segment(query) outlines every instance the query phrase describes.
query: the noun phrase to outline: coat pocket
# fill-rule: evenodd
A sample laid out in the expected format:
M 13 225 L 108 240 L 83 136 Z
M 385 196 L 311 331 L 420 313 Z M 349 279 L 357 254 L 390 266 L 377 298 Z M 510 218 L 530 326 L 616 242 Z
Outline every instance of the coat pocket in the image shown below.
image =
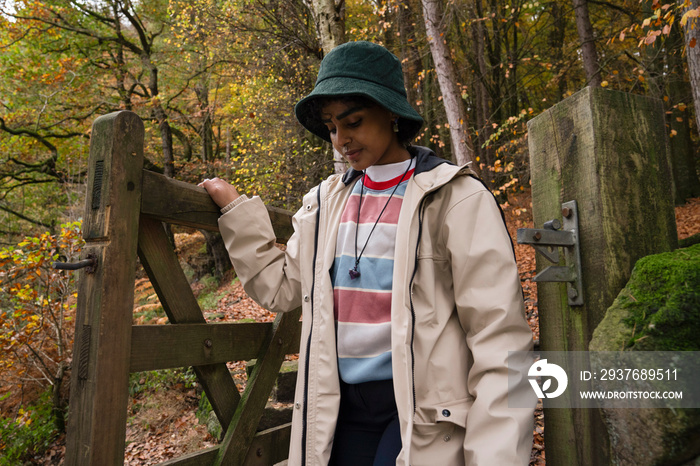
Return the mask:
M 411 446 L 410 462 L 412 466 L 421 466 L 426 465 L 433 466 L 437 464 L 449 466 L 464 464 L 464 457 L 463 448 L 467 418 L 469 410 L 473 402 L 473 398 L 459 400 L 421 408 L 422 417 L 428 422 L 414 422 Z

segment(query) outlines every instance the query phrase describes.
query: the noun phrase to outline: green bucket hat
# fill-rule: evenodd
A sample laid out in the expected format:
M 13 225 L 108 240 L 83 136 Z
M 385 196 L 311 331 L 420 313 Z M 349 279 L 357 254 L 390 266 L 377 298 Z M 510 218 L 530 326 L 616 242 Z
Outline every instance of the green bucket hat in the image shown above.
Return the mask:
M 423 119 L 408 102 L 400 60 L 385 48 L 372 42 L 359 41 L 345 43 L 335 48 L 322 59 L 318 76 L 313 91 L 295 105 L 295 114 L 300 123 L 311 132 L 325 140 L 330 142 L 330 134 L 313 104 L 315 99 L 326 97 L 365 96 L 399 116 L 399 129 L 401 138 L 409 142 L 415 137 L 423 123 Z

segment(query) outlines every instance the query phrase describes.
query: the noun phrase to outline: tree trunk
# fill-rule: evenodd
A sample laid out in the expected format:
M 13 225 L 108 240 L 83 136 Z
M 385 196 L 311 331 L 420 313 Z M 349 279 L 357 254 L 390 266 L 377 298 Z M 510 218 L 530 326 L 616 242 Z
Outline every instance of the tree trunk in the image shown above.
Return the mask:
M 210 258 L 212 258 L 214 275 L 220 282 L 223 278 L 225 272 L 232 268 L 228 253 L 223 240 L 220 234 L 204 230 L 201 230 L 205 238 L 207 247 L 207 253 Z
M 696 150 L 691 137 L 689 107 L 681 111 L 679 104 L 683 104 L 685 99 L 690 95 L 688 83 L 684 81 L 668 83 L 668 91 L 670 107 L 667 111 L 668 126 L 671 131 L 670 143 L 671 153 L 671 164 L 673 179 L 675 203 L 679 205 L 683 204 L 687 199 L 700 196 L 700 182 L 697 171 Z
M 210 164 L 213 160 L 213 132 L 211 118 L 211 111 L 209 107 L 209 88 L 206 76 L 194 89 L 200 105 L 203 115 L 203 119 L 201 127 L 202 157 L 202 162 L 206 165 Z
M 408 0 L 399 0 L 397 18 L 400 41 L 401 58 L 403 63 L 404 80 L 409 102 L 415 104 L 419 99 L 420 93 L 417 85 L 419 74 L 423 70 L 421 59 L 417 49 L 414 44 L 408 42 L 415 39 L 415 18 L 411 4 Z
M 697 127 L 700 128 L 700 29 L 700 21 L 696 18 L 689 18 L 684 29 L 687 59 L 690 82 L 692 89 Z M 686 10 L 695 9 L 700 6 L 700 0 L 690 0 L 690 4 Z M 678 0 L 682 4 L 684 0 Z
M 520 110 L 520 95 L 517 76 L 518 58 L 518 36 L 519 32 L 518 24 L 520 13 L 520 6 L 511 9 L 513 10 L 509 23 L 512 35 L 510 40 L 506 40 L 507 60 L 508 69 L 506 73 L 509 105 L 509 115 L 517 115 Z
M 700 73 L 699 45 L 689 46 L 690 40 L 687 33 L 697 36 L 697 24 L 691 29 L 686 29 L 685 40 L 689 73 L 691 80 L 690 85 L 683 77 L 683 68 L 682 57 L 677 53 L 668 53 L 669 69 L 678 71 L 669 73 L 669 76 L 676 76 L 679 82 L 667 83 L 667 94 L 672 108 L 667 109 L 667 119 L 671 130 L 675 132 L 670 140 L 671 150 L 671 161 L 675 190 L 675 204 L 682 204 L 689 198 L 700 196 L 700 181 L 697 170 L 696 149 L 691 138 L 690 123 L 691 116 L 688 110 L 679 104 L 687 104 L 691 98 L 694 100 L 696 109 L 700 108 L 696 96 L 698 92 L 698 80 L 694 86 L 692 80 L 693 72 L 690 59 L 694 60 L 696 76 Z M 678 28 L 672 28 L 668 40 L 678 44 L 684 40 Z M 698 0 L 693 0 L 694 8 L 698 6 Z M 690 21 L 698 21 L 693 17 L 686 26 L 691 27 Z M 679 50 L 678 46 L 672 48 Z
M 484 164 L 487 166 L 493 166 L 494 160 L 493 150 L 485 146 L 493 131 L 491 124 L 490 97 L 486 83 L 488 79 L 489 73 L 485 58 L 485 31 L 483 25 L 483 21 L 473 21 L 471 31 L 476 53 L 475 60 L 477 64 L 477 78 L 474 85 L 476 98 L 476 128 L 478 128 L 477 145 L 475 149 L 477 156 L 476 165 Z M 485 182 L 490 186 L 492 181 L 491 173 L 488 169 L 481 172 Z M 472 16 L 478 16 L 478 12 L 472 12 Z
M 595 87 L 600 85 L 602 81 L 596 48 L 593 28 L 590 19 L 588 9 L 587 0 L 573 0 L 577 29 L 581 45 L 583 63 L 587 81 L 587 85 Z
M 345 42 L 345 0 L 312 0 L 313 14 L 314 20 L 322 50 L 324 55 L 328 54 L 335 47 Z M 347 167 L 341 154 L 333 149 L 334 169 L 335 174 L 341 174 L 345 172 Z
M 567 85 L 566 75 L 563 71 L 564 65 L 564 56 L 563 49 L 565 41 L 566 31 L 566 18 L 562 10 L 562 6 L 558 0 L 549 3 L 549 11 L 553 22 L 553 26 L 549 35 L 549 43 L 552 54 L 553 63 L 557 82 L 557 95 L 556 102 L 561 101 L 564 97 Z
M 164 175 L 170 178 L 174 178 L 174 161 L 173 150 L 172 133 L 165 112 L 159 103 L 154 109 L 155 116 L 159 124 L 158 126 L 161 134 L 161 142 L 163 153 Z
M 173 179 L 175 170 L 174 165 L 172 134 L 165 112 L 159 104 L 154 109 L 155 115 L 159 125 L 158 125 L 161 135 L 161 142 L 163 153 L 164 175 Z
M 131 93 L 129 90 L 126 82 L 127 78 L 127 67 L 124 55 L 124 45 L 121 43 L 116 43 L 116 52 L 113 57 L 116 67 L 115 71 L 117 83 L 115 87 L 120 96 L 123 108 L 132 111 Z M 117 36 L 122 35 L 121 25 L 119 18 L 119 13 L 118 6 L 116 3 L 112 5 L 112 14 L 115 19 L 114 24 L 115 31 Z
M 324 55 L 328 54 L 335 47 L 345 42 L 345 4 L 344 0 L 312 0 L 313 13 L 318 35 Z
M 54 425 L 59 433 L 66 433 L 65 414 L 65 403 L 63 398 L 61 395 L 61 389 L 65 374 L 65 364 L 62 360 L 54 377 L 52 388 L 52 413 L 54 417 Z
M 192 146 L 186 135 L 176 127 L 171 127 L 170 129 L 173 136 L 175 136 L 183 146 L 183 157 L 187 162 L 191 161 L 192 153 Z
M 459 166 L 473 161 L 473 150 L 467 128 L 467 121 L 466 114 L 457 85 L 456 75 L 446 42 L 443 38 L 444 33 L 441 29 L 443 14 L 441 0 L 422 0 L 424 20 L 432 57 L 434 62 L 449 126 L 453 152 L 453 159 Z M 474 166 L 475 170 L 479 168 Z
M 505 94 L 503 80 L 503 70 L 501 53 L 503 48 L 502 32 L 504 20 L 501 14 L 503 7 L 499 2 L 492 0 L 490 2 L 491 13 L 484 12 L 481 0 L 476 2 L 477 8 L 477 14 L 479 18 L 486 18 L 487 16 L 491 18 L 491 23 L 492 37 L 489 37 L 488 32 L 484 34 L 485 46 L 489 59 L 489 64 L 491 71 L 491 91 L 492 109 L 493 113 L 492 117 L 494 122 L 501 123 L 504 119 L 504 96 Z
M 167 115 L 160 102 L 159 98 L 158 77 L 158 69 L 151 61 L 148 55 L 144 53 L 141 58 L 144 67 L 149 70 L 150 77 L 148 86 L 152 105 L 153 105 L 153 115 L 158 123 L 158 127 L 161 135 L 161 145 L 163 152 L 163 174 L 171 179 L 174 175 L 174 163 L 172 133 L 167 119 Z

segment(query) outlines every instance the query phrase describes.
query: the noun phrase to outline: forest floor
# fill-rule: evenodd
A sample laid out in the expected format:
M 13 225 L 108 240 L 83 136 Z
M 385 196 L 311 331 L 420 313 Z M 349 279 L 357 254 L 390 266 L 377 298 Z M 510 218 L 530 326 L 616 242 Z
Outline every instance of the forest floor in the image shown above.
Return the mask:
M 180 455 L 215 445 L 217 441 L 196 418 L 200 392 L 190 372 L 181 371 L 158 379 L 151 373 L 134 374 L 131 379 L 125 458 L 125 465 L 147 465 L 156 464 Z M 272 321 L 275 315 L 261 308 L 246 295 L 238 281 L 227 276 L 220 285 L 204 278 L 193 282 L 192 286 L 208 321 Z M 533 248 L 515 243 L 515 249 L 525 297 L 527 319 L 532 329 L 535 342 L 539 342 L 539 330 L 536 285 L 532 280 L 535 273 L 535 254 Z M 155 293 L 146 278 L 142 277 L 136 281 L 135 323 L 166 323 L 167 319 L 162 312 Z M 509 232 L 514 240 L 518 228 L 533 228 L 529 190 L 512 198 L 504 207 Z M 700 232 L 700 197 L 676 208 L 676 215 L 679 237 L 684 238 Z M 185 272 L 203 251 L 204 239 L 200 232 L 176 234 L 176 240 L 179 256 Z M 545 465 L 544 420 L 542 409 L 538 408 L 535 415 L 534 444 L 531 457 L 531 465 Z M 65 437 L 61 435 L 41 458 L 36 458 L 33 464 L 50 465 L 61 464 L 65 450 Z M 245 384 L 245 367 L 243 361 L 228 364 L 240 390 Z

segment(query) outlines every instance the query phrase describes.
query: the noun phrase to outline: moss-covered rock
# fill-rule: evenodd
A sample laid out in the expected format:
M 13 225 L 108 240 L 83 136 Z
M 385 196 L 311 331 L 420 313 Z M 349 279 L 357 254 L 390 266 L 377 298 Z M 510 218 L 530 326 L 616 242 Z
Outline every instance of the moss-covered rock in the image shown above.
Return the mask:
M 620 293 L 595 331 L 589 347 L 590 351 L 700 351 L 700 243 L 691 247 L 642 258 L 637 262 L 627 285 Z M 700 410 L 696 409 L 601 409 L 609 435 L 611 448 L 611 458 L 614 464 L 631 465 L 695 464 L 700 454 Z
M 611 351 L 628 350 L 651 351 L 700 351 L 700 243 L 691 247 L 661 254 L 644 257 L 637 262 L 627 285 L 620 293 L 595 331 L 589 347 L 591 351 Z

